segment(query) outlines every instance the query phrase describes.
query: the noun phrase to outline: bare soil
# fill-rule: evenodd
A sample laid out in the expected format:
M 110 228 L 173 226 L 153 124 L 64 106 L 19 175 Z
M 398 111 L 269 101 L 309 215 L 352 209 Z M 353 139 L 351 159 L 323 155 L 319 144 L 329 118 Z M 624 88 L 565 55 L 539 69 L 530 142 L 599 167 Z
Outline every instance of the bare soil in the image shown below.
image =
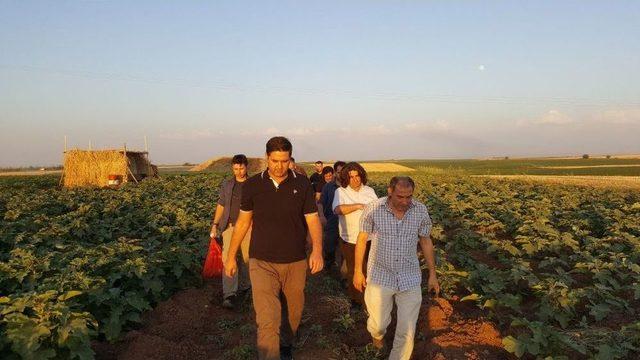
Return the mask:
M 140 329 L 129 331 L 118 343 L 94 342 L 93 347 L 97 359 L 124 359 L 128 360 L 171 359 L 255 359 L 255 322 L 250 296 L 239 302 L 236 312 L 220 307 L 221 291 L 220 279 L 206 282 L 203 287 L 183 290 L 144 315 Z M 319 275 L 308 277 L 306 302 L 294 357 L 301 360 L 346 359 L 370 359 L 383 358 L 387 353 L 378 353 L 370 346 L 370 336 L 366 329 L 366 313 L 360 309 L 352 309 L 335 276 Z M 514 359 L 502 347 L 501 334 L 492 323 L 484 318 L 481 309 L 456 300 L 430 299 L 425 296 L 418 323 L 413 359 Z M 386 338 L 387 348 L 392 347 L 395 319 L 390 326 Z

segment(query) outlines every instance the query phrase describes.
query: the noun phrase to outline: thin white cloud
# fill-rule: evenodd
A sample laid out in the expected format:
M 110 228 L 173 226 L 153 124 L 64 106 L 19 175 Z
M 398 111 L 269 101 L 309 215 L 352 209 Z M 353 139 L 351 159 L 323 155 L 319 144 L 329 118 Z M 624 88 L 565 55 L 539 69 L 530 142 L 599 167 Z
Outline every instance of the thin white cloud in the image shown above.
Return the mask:
M 374 126 L 368 127 L 361 129 L 361 133 L 364 135 L 389 135 L 397 133 L 399 131 L 396 129 L 391 129 L 384 125 L 378 125 Z M 351 129 L 352 132 L 355 129 Z
M 443 132 L 447 131 L 452 130 L 449 122 L 441 120 L 427 123 L 408 123 L 404 125 L 404 129 L 410 132 L 419 133 L 428 132 L 426 133 L 435 132 Z
M 534 121 L 535 124 L 552 125 L 565 125 L 573 123 L 574 121 L 570 116 L 557 110 L 549 110 L 549 111 L 541 116 L 541 117 Z
M 626 124 L 640 124 L 640 108 L 627 108 L 623 109 L 612 109 L 606 110 L 597 115 L 596 115 L 595 119 L 597 122 L 604 123 L 621 125 Z

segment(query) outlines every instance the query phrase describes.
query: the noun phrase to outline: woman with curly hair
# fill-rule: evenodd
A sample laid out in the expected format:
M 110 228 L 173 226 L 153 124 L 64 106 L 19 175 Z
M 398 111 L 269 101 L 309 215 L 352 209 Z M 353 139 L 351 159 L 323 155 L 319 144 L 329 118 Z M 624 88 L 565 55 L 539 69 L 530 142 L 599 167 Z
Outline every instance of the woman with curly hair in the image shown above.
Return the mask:
M 350 162 L 343 167 L 338 176 L 339 176 L 341 186 L 335 191 L 335 195 L 332 206 L 334 213 L 339 217 L 339 232 L 341 240 L 341 249 L 347 267 L 348 293 L 351 299 L 352 306 L 360 306 L 364 305 L 363 293 L 355 289 L 351 280 L 354 274 L 355 245 L 358 237 L 360 220 L 364 207 L 371 202 L 377 200 L 378 198 L 373 189 L 366 185 L 367 181 L 367 174 L 364 168 L 356 162 Z M 366 268 L 366 261 L 363 267 Z M 367 246 L 367 254 L 369 247 Z

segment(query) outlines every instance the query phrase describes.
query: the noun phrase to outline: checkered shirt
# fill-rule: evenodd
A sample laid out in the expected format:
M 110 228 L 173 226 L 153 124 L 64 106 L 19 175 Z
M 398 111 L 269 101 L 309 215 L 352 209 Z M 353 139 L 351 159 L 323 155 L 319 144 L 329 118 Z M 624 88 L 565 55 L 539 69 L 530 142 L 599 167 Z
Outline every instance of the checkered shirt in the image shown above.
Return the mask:
M 389 197 L 384 197 L 367 205 L 364 210 L 360 222 L 360 231 L 373 235 L 367 269 L 367 283 L 379 285 L 397 291 L 404 291 L 420 286 L 422 278 L 420 264 L 417 255 L 417 245 L 420 237 L 428 237 L 432 224 L 428 211 L 425 205 L 413 199 L 402 220 L 398 220 L 392 212 L 387 201 Z

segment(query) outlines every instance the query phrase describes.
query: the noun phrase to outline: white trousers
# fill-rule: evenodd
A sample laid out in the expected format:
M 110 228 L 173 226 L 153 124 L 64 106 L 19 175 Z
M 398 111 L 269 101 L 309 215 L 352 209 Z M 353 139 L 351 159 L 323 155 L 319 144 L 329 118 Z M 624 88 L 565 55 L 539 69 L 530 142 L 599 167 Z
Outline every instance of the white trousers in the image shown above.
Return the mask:
M 397 291 L 374 284 L 367 284 L 364 296 L 367 309 L 369 316 L 367 323 L 367 328 L 373 338 L 378 339 L 382 339 L 391 320 L 391 313 L 393 308 L 394 300 L 397 306 L 397 323 L 395 335 L 393 343 L 393 347 L 389 356 L 389 360 L 409 360 L 413 351 L 416 326 L 422 300 L 422 295 L 421 288 L 419 287 L 404 291 Z

